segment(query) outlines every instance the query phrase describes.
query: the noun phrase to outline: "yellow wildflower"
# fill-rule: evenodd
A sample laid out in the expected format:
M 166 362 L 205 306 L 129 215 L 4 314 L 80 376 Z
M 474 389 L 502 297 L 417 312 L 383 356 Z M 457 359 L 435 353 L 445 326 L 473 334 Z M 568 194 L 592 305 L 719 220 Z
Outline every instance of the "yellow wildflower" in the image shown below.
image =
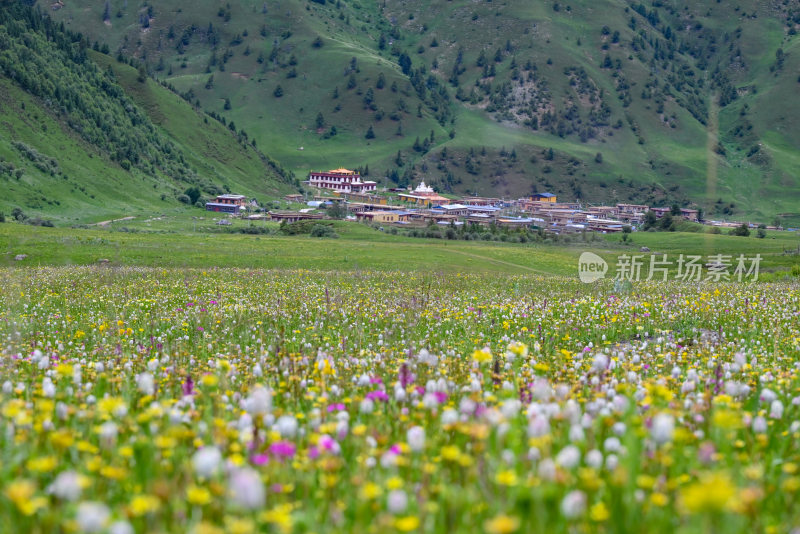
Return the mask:
M 49 434 L 49 438 L 54 447 L 58 449 L 65 449 L 71 446 L 74 442 L 74 438 L 69 430 L 64 429 L 60 429 L 53 432 Z
M 401 488 L 403 485 L 403 480 L 400 478 L 395 476 L 388 479 L 386 485 L 388 489 L 392 490 Z
M 251 519 L 228 517 L 225 520 L 225 530 L 226 534 L 250 534 L 255 532 L 256 528 L 254 523 Z
M 195 526 L 191 531 L 191 534 L 225 534 L 225 531 L 221 528 L 214 525 L 210 523 L 203 521 Z
M 418 517 L 414 516 L 406 516 L 395 520 L 395 528 L 401 532 L 409 532 L 415 530 L 419 527 L 420 522 Z
M 484 530 L 489 534 L 509 534 L 516 531 L 520 527 L 520 522 L 518 518 L 501 514 L 491 519 L 484 522 Z
M 690 513 L 711 512 L 719 512 L 731 507 L 737 490 L 729 476 L 725 473 L 702 474 L 699 481 L 685 488 L 681 494 L 681 502 L 684 508 Z
M 670 499 L 664 493 L 658 492 L 653 492 L 650 497 L 650 501 L 654 506 L 659 507 L 663 507 L 667 505 Z
M 219 383 L 219 379 L 216 375 L 210 374 L 206 374 L 201 379 L 201 383 L 205 386 L 210 387 L 214 387 Z
M 141 516 L 155 512 L 160 508 L 160 501 L 155 497 L 151 495 L 136 495 L 131 501 L 129 507 L 130 513 L 134 516 Z
M 360 495 L 363 500 L 371 500 L 376 498 L 380 496 L 382 492 L 381 488 L 376 484 L 372 482 L 368 482 L 361 488 Z
M 486 348 L 482 349 L 475 350 L 472 354 L 472 359 L 476 362 L 480 364 L 492 361 L 492 355 L 490 350 L 487 346 Z
M 194 485 L 192 485 L 187 488 L 186 496 L 187 494 L 187 500 L 190 504 L 197 505 L 201 506 L 207 504 L 211 501 L 211 495 L 208 489 Z
M 712 419 L 712 424 L 716 427 L 724 429 L 732 430 L 740 428 L 742 425 L 742 420 L 740 414 L 732 410 L 724 409 L 719 409 L 714 412 Z
M 277 526 L 282 532 L 290 532 L 292 529 L 293 521 L 291 515 L 292 505 L 288 504 L 284 504 L 276 507 L 271 510 L 263 512 L 258 516 L 260 520 Z
M 793 494 L 800 490 L 800 478 L 792 476 L 788 478 L 781 484 L 781 488 L 785 493 L 789 494 Z
M 11 482 L 5 490 L 5 494 L 23 515 L 30 516 L 34 514 L 40 509 L 47 505 L 47 499 L 43 497 L 34 497 L 36 489 L 35 485 L 32 481 L 23 479 Z
M 56 367 L 56 371 L 59 375 L 63 377 L 70 376 L 73 374 L 73 366 L 68 364 L 60 364 Z
M 125 468 L 114 466 L 105 466 L 100 469 L 100 473 L 103 477 L 115 480 L 122 480 L 127 476 L 127 472 Z
M 448 446 L 442 447 L 441 451 L 441 455 L 445 460 L 456 461 L 460 455 L 460 451 L 459 451 L 458 447 L 450 445 Z
M 52 471 L 57 466 L 58 462 L 56 458 L 52 456 L 48 456 L 44 457 L 31 459 L 26 462 L 26 467 L 31 471 L 38 473 L 46 473 Z
M 590 508 L 589 515 L 591 520 L 597 522 L 603 522 L 609 519 L 610 513 L 606 505 L 602 501 L 597 503 Z
M 498 485 L 512 487 L 517 485 L 518 479 L 515 472 L 511 470 L 505 470 L 497 473 L 495 477 L 495 481 Z
M 99 400 L 97 404 L 99 410 L 101 414 L 110 415 L 115 415 L 120 416 L 126 414 L 127 408 L 125 401 L 121 398 L 117 397 L 106 397 Z

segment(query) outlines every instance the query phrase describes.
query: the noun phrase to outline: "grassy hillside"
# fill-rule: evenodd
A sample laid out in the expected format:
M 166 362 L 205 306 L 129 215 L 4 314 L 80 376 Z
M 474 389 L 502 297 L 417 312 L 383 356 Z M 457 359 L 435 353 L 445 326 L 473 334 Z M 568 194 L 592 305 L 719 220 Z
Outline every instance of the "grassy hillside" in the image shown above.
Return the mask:
M 292 177 L 230 129 L 196 110 L 164 87 L 137 74 L 136 70 L 88 49 L 89 44 L 23 9 L 4 11 L 0 31 L 0 113 L 4 133 L 0 137 L 0 179 L 5 194 L 0 199 L 0 210 L 8 216 L 16 208 L 32 218 L 42 217 L 62 223 L 85 223 L 182 206 L 177 199 L 188 187 L 198 187 L 205 196 L 231 189 L 254 197 L 274 195 L 291 190 Z
M 793 3 L 749 0 L 639 3 L 616 0 L 567 2 L 512 0 L 489 2 L 427 0 L 390 2 L 358 1 L 197 2 L 190 6 L 170 0 L 153 5 L 136 1 L 98 3 L 78 0 L 53 13 L 57 20 L 147 64 L 150 72 L 244 129 L 264 148 L 298 173 L 339 165 L 368 166 L 372 177 L 389 185 L 423 178 L 444 190 L 513 196 L 547 188 L 570 200 L 698 203 L 711 216 L 770 220 L 779 213 L 791 222 L 800 220 L 799 205 L 796 110 L 782 104 L 797 90 L 797 6 Z M 371 126 L 374 139 L 364 137 Z
M 184 149 L 186 160 L 201 175 L 219 187 L 251 196 L 273 196 L 291 189 L 294 178 L 273 159 L 260 152 L 229 127 L 194 108 L 177 95 L 150 79 L 139 81 L 137 70 L 106 55 L 94 52 L 90 55 L 99 65 L 112 69 L 118 82 L 135 103 L 145 111 L 155 125 L 161 128 L 179 147 Z

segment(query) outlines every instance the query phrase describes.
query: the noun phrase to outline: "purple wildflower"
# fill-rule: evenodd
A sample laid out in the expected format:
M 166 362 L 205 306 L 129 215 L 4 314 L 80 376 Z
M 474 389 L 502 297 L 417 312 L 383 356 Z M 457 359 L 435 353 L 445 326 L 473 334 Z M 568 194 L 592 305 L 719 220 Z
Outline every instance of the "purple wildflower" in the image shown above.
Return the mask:
M 183 395 L 188 396 L 193 394 L 193 391 L 194 383 L 191 377 L 192 376 L 187 376 L 182 386 Z

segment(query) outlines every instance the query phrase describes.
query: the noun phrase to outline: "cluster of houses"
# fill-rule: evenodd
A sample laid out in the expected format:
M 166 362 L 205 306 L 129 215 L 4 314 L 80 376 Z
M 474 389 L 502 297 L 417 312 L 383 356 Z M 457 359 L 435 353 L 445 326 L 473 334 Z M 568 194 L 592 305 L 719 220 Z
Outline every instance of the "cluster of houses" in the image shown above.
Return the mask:
M 305 184 L 318 190 L 312 201 L 299 194 L 285 196 L 287 201 L 304 203 L 309 207 L 296 211 L 271 211 L 265 214 L 254 214 L 247 218 L 266 218 L 281 222 L 293 222 L 326 218 L 316 210 L 337 203 L 346 208 L 349 219 L 396 226 L 455 225 L 473 224 L 484 226 L 493 225 L 516 228 L 538 228 L 553 233 L 564 234 L 588 231 L 607 233 L 623 232 L 626 227 L 635 228 L 643 222 L 649 210 L 659 219 L 673 212 L 673 208 L 621 203 L 613 206 L 586 206 L 576 202 L 559 202 L 556 195 L 545 192 L 511 201 L 497 198 L 469 197 L 455 199 L 441 196 L 431 187 L 422 182 L 412 190 L 396 189 L 378 195 L 376 182 L 362 179 L 357 171 L 340 168 L 323 172 L 311 172 Z M 206 210 L 236 215 L 248 209 L 249 203 L 243 195 L 221 195 L 206 204 Z M 680 207 L 680 214 L 674 216 L 699 223 L 699 210 Z M 735 227 L 742 223 L 705 222 L 718 226 Z

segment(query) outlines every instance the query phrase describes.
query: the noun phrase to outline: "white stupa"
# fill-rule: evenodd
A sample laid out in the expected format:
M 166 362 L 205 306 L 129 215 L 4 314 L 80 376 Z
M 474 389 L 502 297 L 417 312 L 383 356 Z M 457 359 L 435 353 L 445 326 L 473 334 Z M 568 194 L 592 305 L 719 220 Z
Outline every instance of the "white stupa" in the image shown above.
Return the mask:
M 416 194 L 433 194 L 434 192 L 433 188 L 426 185 L 424 181 L 420 181 L 422 182 L 414 189 L 413 193 Z

